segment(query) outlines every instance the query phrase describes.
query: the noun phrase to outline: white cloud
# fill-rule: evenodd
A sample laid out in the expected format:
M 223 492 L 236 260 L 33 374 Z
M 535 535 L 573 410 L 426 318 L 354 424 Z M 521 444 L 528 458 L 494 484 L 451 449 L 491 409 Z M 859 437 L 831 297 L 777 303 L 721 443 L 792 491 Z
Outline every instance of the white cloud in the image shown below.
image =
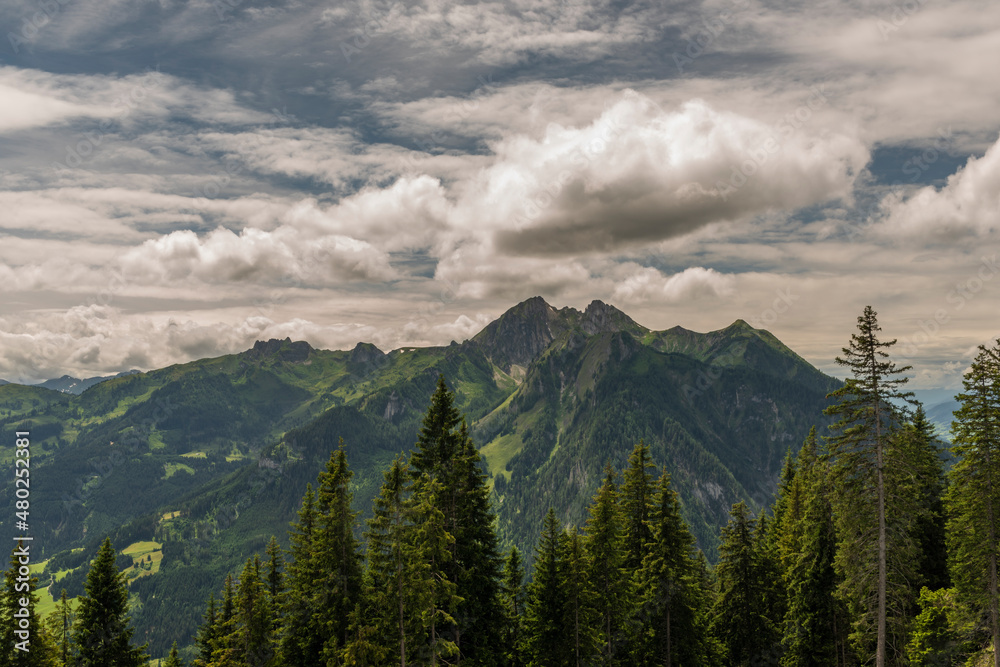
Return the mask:
M 886 217 L 879 230 L 888 235 L 901 238 L 916 234 L 926 238 L 953 239 L 969 235 L 984 236 L 996 231 L 1000 221 L 1000 139 L 982 157 L 969 159 L 964 167 L 950 177 L 942 188 L 927 186 L 904 200 L 899 194 L 890 195 L 882 204 Z
M 613 293 L 615 298 L 627 303 L 641 303 L 650 301 L 662 303 L 670 303 L 729 295 L 734 292 L 735 280 L 733 276 L 722 274 L 714 270 L 701 267 L 690 267 L 681 272 L 668 276 L 653 267 L 644 267 L 634 272 L 616 285 Z
M 591 124 L 582 128 L 551 125 L 540 141 L 518 134 L 495 144 L 496 160 L 465 192 L 459 222 L 470 232 L 493 231 L 498 248 L 510 254 L 567 254 L 611 250 L 682 235 L 712 223 L 745 219 L 774 209 L 791 210 L 835 198 L 850 197 L 855 177 L 868 160 L 868 152 L 858 140 L 832 133 L 816 136 L 801 130 L 814 111 L 806 105 L 795 111 L 801 115 L 776 127 L 734 113 L 717 111 L 697 99 L 674 111 L 664 111 L 646 97 L 630 91 Z M 823 94 L 819 93 L 808 104 L 821 107 Z
M 125 254 L 121 262 L 124 271 L 135 280 L 151 284 L 172 283 L 192 278 L 205 283 L 238 282 L 288 285 L 330 285 L 346 280 L 387 281 L 396 276 L 385 254 L 366 242 L 340 235 L 308 237 L 292 226 L 282 226 L 272 232 L 247 227 L 239 235 L 225 228 L 218 228 L 201 238 L 192 231 L 183 230 L 146 242 Z
M 231 91 L 199 87 L 176 77 L 152 70 L 139 74 L 119 76 L 74 74 L 70 75 L 54 74 L 40 70 L 0 66 L 0 92 L 5 102 L 0 109 L 0 132 L 40 127 L 82 118 L 99 119 L 101 133 L 106 133 L 117 124 L 132 124 L 139 120 L 185 117 L 207 125 L 224 124 L 244 125 L 274 123 L 278 119 L 274 115 L 254 111 L 239 103 Z

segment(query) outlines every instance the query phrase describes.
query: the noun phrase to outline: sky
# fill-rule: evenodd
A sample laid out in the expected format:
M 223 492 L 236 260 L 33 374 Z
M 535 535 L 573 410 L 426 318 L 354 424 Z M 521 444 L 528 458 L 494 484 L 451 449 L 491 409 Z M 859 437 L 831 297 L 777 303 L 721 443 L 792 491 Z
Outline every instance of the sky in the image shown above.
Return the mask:
M 517 302 L 539 294 L 555 307 L 583 308 L 595 298 L 614 305 L 651 329 L 718 330 L 739 319 L 770 331 L 810 362 L 830 374 L 865 305 L 874 306 L 896 362 L 912 364 L 912 387 L 955 389 L 977 348 L 1000 336 L 1000 229 L 1000 4 L 992 0 L 819 0 L 805 4 L 767 0 L 510 0 L 498 2 L 186 0 L 0 0 L 0 379 L 27 382 L 68 374 L 80 377 L 151 368 L 248 349 L 258 339 L 291 337 L 325 349 L 349 349 L 362 340 L 388 349 L 465 340 Z

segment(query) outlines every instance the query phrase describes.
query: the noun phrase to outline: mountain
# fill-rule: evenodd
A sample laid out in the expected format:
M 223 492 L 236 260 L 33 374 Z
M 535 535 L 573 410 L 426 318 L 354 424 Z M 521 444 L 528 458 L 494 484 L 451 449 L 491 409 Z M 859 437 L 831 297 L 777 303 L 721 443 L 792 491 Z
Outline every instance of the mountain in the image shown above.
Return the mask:
M 87 556 L 108 533 L 117 548 L 153 539 L 163 547 L 158 570 L 131 583 L 138 604 L 134 622 L 159 656 L 174 642 L 189 644 L 209 592 L 274 534 L 287 546 L 287 531 L 308 482 L 313 482 L 342 437 L 354 476 L 355 506 L 365 517 L 391 458 L 413 446 L 439 373 L 445 376 L 482 452 L 492 480 L 501 536 L 530 556 L 543 513 L 552 505 L 563 521 L 580 525 L 606 462 L 620 470 L 634 444 L 642 439 L 650 445 L 655 462 L 671 471 L 688 522 L 709 559 L 715 559 L 719 533 L 731 504 L 742 500 L 757 508 L 770 499 L 785 451 L 796 450 L 812 424 L 822 425 L 826 393 L 838 385 L 766 332 L 739 321 L 722 330 L 703 334 L 679 328 L 651 332 L 612 306 L 596 300 L 584 310 L 556 309 L 537 296 L 513 307 L 471 339 L 447 346 L 383 351 L 365 342 L 348 351 L 319 350 L 291 339 L 258 341 L 249 351 L 106 380 L 77 395 L 18 385 L 0 386 L 0 456 L 11 459 L 14 430 L 30 430 L 32 442 L 32 534 L 50 573 L 63 572 L 60 582 L 72 596 L 81 592 Z M 14 509 L 6 506 L 0 525 L 9 521 Z M 9 506 L 14 495 L 7 487 L 1 491 Z
M 61 392 L 75 394 L 81 394 L 87 389 L 99 383 L 116 378 L 138 373 L 140 371 L 134 370 L 119 373 L 115 375 L 82 379 L 77 378 L 67 375 L 54 379 L 50 379 L 34 385 L 40 387 Z
M 961 407 L 958 401 L 952 399 L 941 402 L 926 409 L 926 414 L 928 419 L 937 429 L 938 435 L 946 440 L 950 441 L 951 436 L 950 429 L 954 417 L 953 413 Z
M 553 314 L 534 310 L 535 324 L 514 329 L 535 334 L 548 319 L 551 338 L 544 350 L 534 355 L 521 383 L 508 399 L 475 425 L 474 433 L 492 473 L 498 474 L 496 492 L 501 527 L 512 542 L 530 547 L 545 512 L 552 505 L 565 523 L 580 523 L 606 463 L 621 471 L 633 444 L 641 440 L 649 444 L 655 461 L 667 467 L 684 502 L 685 516 L 703 549 L 714 560 L 719 527 L 726 522 L 731 505 L 742 499 L 757 507 L 771 499 L 781 462 L 788 448 L 795 449 L 813 424 L 827 424 L 821 413 L 838 382 L 820 373 L 771 335 L 739 321 L 720 331 L 700 335 L 678 327 L 662 332 L 651 332 L 605 304 L 594 302 L 585 313 L 565 313 L 552 324 Z M 473 338 L 493 360 L 488 338 Z M 516 339 L 501 342 L 501 352 L 516 346 Z M 533 346 L 521 345 L 522 354 Z

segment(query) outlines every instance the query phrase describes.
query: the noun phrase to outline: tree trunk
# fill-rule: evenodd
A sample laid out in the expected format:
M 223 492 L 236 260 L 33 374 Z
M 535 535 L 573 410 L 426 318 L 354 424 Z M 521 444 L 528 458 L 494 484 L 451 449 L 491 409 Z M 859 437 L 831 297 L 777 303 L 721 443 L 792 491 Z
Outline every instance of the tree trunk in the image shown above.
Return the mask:
M 879 389 L 876 369 L 873 366 L 873 407 L 875 426 L 875 437 L 877 480 L 878 550 L 878 603 L 876 661 L 876 667 L 886 667 L 886 624 L 887 602 L 887 550 L 885 500 L 883 445 L 881 433 L 881 393 Z M 871 342 L 873 351 L 875 342 L 872 335 Z
M 993 659 L 995 667 L 1000 667 L 1000 609 L 998 609 L 998 583 L 997 560 L 997 537 L 995 527 L 994 493 L 992 475 L 992 463 L 990 459 L 989 446 L 987 444 L 986 459 L 987 501 L 987 514 L 989 541 L 989 565 L 990 587 L 989 593 L 991 630 L 993 641 Z
M 665 667 L 671 667 L 672 648 L 671 643 L 671 608 L 669 596 L 668 595 L 666 614 L 666 652 Z
M 402 576 L 402 565 L 397 554 L 397 580 L 399 608 L 398 610 L 400 649 L 400 667 L 406 667 L 406 657 L 405 634 L 403 585 Z
M 997 567 L 997 557 L 995 551 L 990 554 L 990 605 L 991 627 L 993 639 L 993 643 L 994 663 L 995 667 L 1000 667 L 1000 609 L 998 609 L 998 590 Z M 996 545 L 995 537 L 991 526 L 991 544 Z
M 886 553 L 887 549 L 883 460 L 883 453 L 880 440 L 876 442 L 877 465 L 877 479 L 878 505 L 877 509 L 879 526 L 878 547 L 878 619 L 876 667 L 886 667 L 886 625 L 887 597 L 887 572 Z
M 576 667 L 581 667 L 580 643 L 579 634 L 579 598 L 577 598 L 574 605 L 574 630 L 575 652 L 576 662 L 575 660 Z

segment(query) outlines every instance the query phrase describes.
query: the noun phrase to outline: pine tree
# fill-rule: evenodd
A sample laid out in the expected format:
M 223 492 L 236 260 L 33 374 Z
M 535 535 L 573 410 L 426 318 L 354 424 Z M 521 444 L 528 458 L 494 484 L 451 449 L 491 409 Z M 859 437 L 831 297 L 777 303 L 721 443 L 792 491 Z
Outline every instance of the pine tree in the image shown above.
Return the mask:
M 474 665 L 490 665 L 502 650 L 501 639 L 503 613 L 500 600 L 503 562 L 495 530 L 496 518 L 491 505 L 488 477 L 482 470 L 480 456 L 467 432 L 467 427 L 463 419 L 459 433 L 460 443 L 454 467 L 456 495 L 455 502 L 456 511 L 451 521 L 450 530 L 454 537 L 453 566 L 445 569 L 457 585 L 457 594 L 461 599 L 456 610 L 457 629 L 456 642 L 460 649 L 462 659 Z
M 486 476 L 480 468 L 480 457 L 468 435 L 467 426 L 454 405 L 454 397 L 448 389 L 443 376 L 439 376 L 437 385 L 410 461 L 411 474 L 416 481 L 424 475 L 441 484 L 441 491 L 436 496 L 439 510 L 443 513 L 448 531 L 452 538 L 449 560 L 442 570 L 447 579 L 458 586 L 456 595 L 463 600 L 454 611 L 454 623 L 439 630 L 460 649 L 459 660 L 466 660 L 475 665 L 488 664 L 501 649 L 500 636 L 502 613 L 499 602 L 502 561 L 494 528 L 495 516 L 490 505 L 490 494 Z
M 18 549 L 24 546 L 24 542 L 18 542 L 18 546 L 12 551 L 9 569 L 5 572 L 4 587 L 0 594 L 0 637 L 3 643 L 0 647 L 0 667 L 54 667 L 57 655 L 54 644 L 37 611 L 38 597 L 36 593 L 38 578 L 32 575 L 25 576 L 19 571 L 23 565 Z M 27 608 L 21 606 L 22 598 L 28 600 Z
M 124 580 L 115 567 L 115 552 L 109 539 L 105 539 L 88 573 L 85 585 L 85 595 L 80 598 L 77 612 L 78 616 L 74 634 L 74 642 L 80 652 L 76 663 L 77 667 L 138 667 L 147 661 L 146 646 L 137 647 L 130 645 L 133 633 L 129 616 L 128 590 Z
M 772 594 L 776 576 L 767 559 L 767 545 L 760 526 L 752 517 L 745 504 L 741 502 L 733 506 L 729 523 L 722 530 L 722 541 L 720 547 L 720 561 L 716 570 L 719 584 L 719 593 L 714 612 L 715 635 L 722 639 L 726 650 L 728 666 L 736 667 L 761 664 L 774 664 L 774 650 L 780 636 Z
M 412 583 L 420 570 L 415 560 L 414 547 L 413 505 L 411 498 L 412 485 L 407 467 L 400 454 L 384 474 L 384 481 L 379 494 L 373 501 L 373 516 L 368 521 L 365 535 L 367 543 L 367 568 L 364 583 L 363 620 L 360 616 L 349 648 L 357 660 L 362 654 L 374 663 L 389 661 L 402 667 L 412 663 L 418 637 L 419 618 L 415 615 L 417 602 Z
M 874 309 L 867 305 L 858 320 L 858 333 L 852 334 L 849 347 L 843 349 L 844 357 L 837 357 L 835 362 L 850 369 L 853 377 L 847 379 L 842 387 L 831 393 L 840 402 L 824 411 L 840 419 L 832 427 L 836 433 L 828 442 L 835 463 L 834 473 L 841 491 L 837 509 L 839 537 L 838 561 L 845 577 L 844 593 L 852 599 L 853 609 L 860 616 L 856 622 L 858 645 L 863 647 L 869 624 L 875 621 L 875 667 L 886 667 L 889 642 L 889 567 L 890 533 L 887 516 L 888 495 L 893 490 L 886 487 L 887 451 L 903 417 L 897 404 L 912 400 L 912 394 L 899 389 L 908 379 L 903 375 L 910 367 L 897 368 L 886 351 L 897 341 L 879 341 L 880 329 Z M 906 560 L 903 555 L 909 535 L 905 528 L 892 531 L 899 537 L 892 546 L 900 551 L 895 562 L 899 564 Z M 897 605 L 894 609 L 893 622 L 896 628 L 905 621 L 902 608 Z M 874 594 L 870 593 L 869 572 L 876 571 Z
M 416 662 L 429 665 L 448 664 L 459 657 L 459 647 L 450 637 L 449 630 L 455 626 L 454 612 L 461 602 L 455 583 L 448 578 L 446 568 L 452 557 L 453 536 L 447 531 L 447 519 L 439 508 L 444 491 L 443 484 L 424 473 L 415 483 L 413 513 L 415 526 L 411 556 L 414 562 L 414 575 L 411 583 L 414 593 L 415 607 L 421 619 L 423 639 L 415 652 Z
M 72 628 L 75 618 L 75 614 L 67 596 L 66 590 L 62 588 L 59 600 L 56 604 L 56 610 L 47 618 L 48 631 L 54 642 L 58 656 L 58 663 L 63 666 L 69 666 L 73 654 L 72 639 Z
M 906 651 L 910 664 L 932 667 L 948 667 L 954 665 L 986 665 L 985 661 L 973 658 L 967 661 L 963 659 L 976 653 L 981 645 L 974 641 L 974 618 L 966 606 L 959 602 L 954 587 L 933 591 L 924 586 L 919 599 L 920 612 L 914 620 L 912 633 Z
M 215 594 L 211 593 L 209 598 L 206 610 L 203 616 L 203 621 L 198 631 L 195 641 L 197 656 L 194 661 L 194 667 L 208 667 L 212 661 L 212 655 L 219 633 L 220 618 L 217 616 Z
M 504 615 L 503 652 L 504 658 L 502 662 L 503 667 L 523 667 L 524 663 L 521 648 L 523 642 L 522 631 L 522 619 L 525 612 L 524 566 L 521 555 L 516 547 L 512 547 L 505 562 L 503 576 L 501 602 Z
M 358 544 L 354 534 L 358 514 L 351 509 L 352 495 L 350 481 L 353 475 L 348 466 L 342 439 L 339 448 L 331 454 L 326 470 L 320 474 L 317 507 L 318 511 L 314 549 L 312 556 L 316 578 L 306 586 L 306 593 L 313 606 L 312 632 L 319 634 L 323 641 L 321 652 L 324 662 L 331 665 L 338 664 L 340 653 L 346 645 L 349 637 L 348 617 L 357 604 L 361 585 L 361 561 Z M 313 664 L 320 664 L 320 655 L 312 655 Z
M 1000 341 L 992 348 L 981 347 L 963 381 L 964 391 L 957 397 L 961 404 L 952 427 L 955 462 L 949 474 L 950 483 L 947 494 L 950 519 L 948 523 L 948 547 L 952 576 L 961 600 L 972 609 L 986 617 L 993 644 L 993 665 L 1000 667 L 1000 576 L 997 569 L 1000 558 Z
M 648 525 L 651 531 L 650 539 L 639 577 L 640 587 L 643 592 L 640 610 L 641 638 L 633 663 L 665 666 L 699 664 L 700 641 L 708 630 L 700 624 L 695 563 L 692 557 L 694 540 L 680 513 L 680 507 L 676 492 L 672 489 L 669 474 L 664 470 L 656 485 L 651 505 L 652 509 Z
M 216 634 L 212 647 L 212 659 L 210 663 L 211 667 L 225 667 L 236 662 L 237 658 L 237 649 L 235 645 L 236 632 L 237 628 L 236 587 L 232 574 L 228 572 L 224 582 L 222 608 L 216 626 Z
M 565 641 L 566 635 L 564 624 L 566 605 L 566 596 L 562 586 L 564 577 L 562 560 L 560 556 L 560 537 L 563 531 L 551 507 L 544 520 L 543 527 L 535 552 L 533 581 L 528 586 L 524 633 L 525 637 L 524 651 L 530 667 L 560 667 L 570 662 Z
M 923 407 L 918 403 L 911 422 L 900 435 L 903 450 L 902 457 L 911 462 L 905 470 L 918 510 L 915 520 L 914 537 L 920 557 L 919 569 L 920 583 L 934 590 L 950 587 L 950 578 L 948 573 L 944 500 L 945 480 L 942 453 L 932 425 L 927 420 Z
M 267 564 L 266 584 L 270 598 L 275 605 L 280 599 L 284 589 L 285 579 L 283 571 L 284 567 L 284 561 L 280 546 L 276 538 L 272 536 L 266 548 Z
M 698 630 L 692 639 L 693 647 L 690 658 L 685 660 L 684 665 L 709 667 L 724 664 L 724 648 L 718 637 L 714 634 L 713 621 L 714 610 L 718 599 L 718 587 L 717 580 L 703 553 L 699 550 L 695 553 L 692 585 L 686 591 L 689 597 L 688 606 L 696 616 L 693 624 Z
M 376 633 L 376 629 L 371 622 L 371 607 L 363 596 L 349 617 L 349 640 L 343 651 L 341 656 L 343 664 L 351 666 L 372 666 L 385 664 L 387 652 L 384 645 L 380 643 Z M 363 591 L 368 587 L 363 582 Z
M 782 667 L 809 667 L 813 665 L 838 664 L 837 649 L 837 624 L 839 607 L 835 597 L 837 581 L 834 565 L 836 548 L 836 536 L 830 499 L 828 465 L 817 456 L 814 428 L 798 454 L 794 482 L 787 491 L 797 512 L 786 515 L 785 535 L 794 535 L 795 552 L 788 555 L 784 579 L 787 592 L 788 605 L 784 620 L 784 654 L 781 660 Z
M 802 457 L 802 450 L 811 445 L 815 451 L 816 439 L 815 427 L 812 427 L 798 457 L 793 457 L 790 448 L 787 452 L 779 478 L 776 498 L 772 507 L 773 517 L 770 536 L 771 545 L 778 557 L 782 572 L 787 572 L 790 558 L 799 551 L 799 546 L 790 528 L 794 527 L 802 512 L 801 496 L 796 487 L 797 458 Z
M 314 494 L 311 484 L 307 484 L 297 522 L 293 524 L 290 532 L 291 550 L 291 559 L 287 567 L 287 589 L 281 599 L 283 625 L 280 640 L 281 661 L 289 667 L 313 667 L 322 651 L 323 639 L 313 627 L 313 601 L 311 595 L 314 583 L 319 575 L 313 555 L 315 547 L 318 520 Z
M 171 650 L 168 656 L 162 664 L 162 667 L 184 667 L 183 661 L 180 659 L 176 641 L 173 642 Z
M 623 567 L 629 572 L 638 572 L 642 566 L 652 534 L 649 524 L 649 514 L 653 499 L 653 482 L 651 470 L 656 470 L 650 459 L 649 447 L 641 440 L 634 448 L 628 460 L 620 493 L 622 512 L 625 520 L 624 539 L 625 557 Z
M 626 637 L 625 622 L 630 594 L 630 582 L 623 569 L 625 555 L 622 513 L 619 505 L 614 471 L 608 466 L 605 470 L 605 477 L 595 496 L 589 509 L 590 517 L 587 522 L 587 552 L 589 563 L 588 579 L 593 587 L 595 608 L 598 614 L 602 665 L 618 665 Z
M 269 663 L 275 653 L 272 641 L 272 609 L 265 585 L 261 577 L 260 559 L 257 555 L 247 561 L 240 576 L 234 604 L 234 624 L 232 637 L 229 643 L 235 650 L 233 654 L 238 664 L 248 667 L 263 667 Z
M 592 570 L 590 559 L 583 540 L 576 529 L 572 528 L 560 536 L 559 544 L 563 578 L 561 587 L 565 598 L 565 607 L 562 625 L 567 635 L 565 641 L 571 649 L 570 667 L 578 667 L 594 664 L 595 660 L 600 654 L 597 616 L 595 606 L 595 597 L 590 585 L 590 577 Z
M 411 456 L 409 464 L 415 479 L 426 473 L 435 478 L 447 473 L 451 466 L 460 445 L 458 427 L 462 420 L 459 412 L 454 405 L 454 397 L 448 389 L 443 375 L 439 375 L 435 392 L 432 397 L 430 405 L 424 419 L 417 443 Z

